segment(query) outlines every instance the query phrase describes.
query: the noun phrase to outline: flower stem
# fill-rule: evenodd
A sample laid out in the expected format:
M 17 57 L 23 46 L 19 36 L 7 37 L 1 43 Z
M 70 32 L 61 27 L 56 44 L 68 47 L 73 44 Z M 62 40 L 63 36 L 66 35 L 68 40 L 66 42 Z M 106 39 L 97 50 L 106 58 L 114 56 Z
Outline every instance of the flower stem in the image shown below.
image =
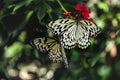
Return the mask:
M 68 12 L 64 7 L 60 1 L 61 0 L 57 0 L 58 3 L 64 12 Z

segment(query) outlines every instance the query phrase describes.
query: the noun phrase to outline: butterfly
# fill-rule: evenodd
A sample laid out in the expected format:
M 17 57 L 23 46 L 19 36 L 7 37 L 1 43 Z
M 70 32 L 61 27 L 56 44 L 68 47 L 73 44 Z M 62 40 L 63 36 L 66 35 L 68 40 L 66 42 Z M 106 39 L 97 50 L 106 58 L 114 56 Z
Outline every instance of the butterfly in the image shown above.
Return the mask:
M 78 46 L 78 47 L 83 49 L 87 48 L 90 44 L 90 38 L 92 37 L 96 37 L 101 31 L 101 29 L 93 22 L 86 20 L 82 20 L 66 19 L 57 19 L 57 20 L 49 22 L 49 24 L 47 25 L 50 30 L 55 34 L 59 36 L 61 44 L 65 47 L 64 48 L 70 49 L 76 47 L 74 46 Z
M 41 52 L 46 53 L 48 53 L 49 59 L 54 62 L 63 62 L 64 61 L 67 68 L 68 66 L 68 64 L 64 49 L 65 48 L 61 48 L 63 47 L 55 40 L 50 38 L 44 37 L 39 37 L 41 38 L 36 38 L 31 41 L 31 43 L 35 48 Z

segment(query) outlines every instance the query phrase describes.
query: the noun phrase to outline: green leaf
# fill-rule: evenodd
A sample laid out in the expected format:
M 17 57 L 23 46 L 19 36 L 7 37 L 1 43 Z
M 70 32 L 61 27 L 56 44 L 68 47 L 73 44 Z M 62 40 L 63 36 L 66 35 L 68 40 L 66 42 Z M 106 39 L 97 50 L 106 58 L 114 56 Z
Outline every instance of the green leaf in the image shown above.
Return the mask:
M 120 13 L 118 13 L 117 12 L 116 17 L 120 22 Z
M 17 10 L 18 10 L 22 7 L 25 6 L 29 6 L 31 4 L 32 0 L 24 0 L 26 1 L 21 1 L 20 3 L 9 5 L 8 8 L 12 8 L 13 7 L 12 15 L 13 14 L 15 14 Z
M 116 40 L 116 43 L 119 44 L 120 44 L 120 38 L 119 36 Z
M 25 6 L 29 6 L 32 2 L 34 0 L 25 0 L 24 3 L 25 1 Z
M 106 77 L 110 76 L 111 71 L 111 67 L 107 66 L 103 65 L 105 66 L 100 67 L 98 70 L 98 74 L 102 77 L 106 78 Z
M 18 38 L 21 42 L 24 42 L 26 38 L 26 34 L 27 35 L 25 31 L 21 32 L 21 33 Z
M 47 11 L 47 13 L 51 13 L 52 11 L 52 9 L 50 5 L 46 4 L 45 4 Z
M 95 66 L 96 63 L 100 60 L 101 56 L 101 54 L 99 54 L 95 56 L 91 61 L 90 65 L 91 67 Z
M 12 14 L 15 14 L 17 10 L 23 6 L 24 5 L 17 5 L 13 10 Z
M 71 57 L 72 61 L 74 61 L 75 62 L 79 60 L 80 59 L 78 51 L 74 50 L 72 50 L 72 59 Z
M 45 4 L 44 0 L 42 3 L 41 1 L 39 8 L 38 7 L 37 17 L 40 23 L 42 20 L 45 16 L 47 12 L 47 10 L 46 6 L 48 6 L 46 2 Z
M 19 42 L 16 42 L 11 45 L 12 46 L 7 47 L 7 46 L 4 48 L 5 52 L 4 57 L 9 58 L 11 58 L 15 56 L 20 54 L 23 48 L 23 44 Z
M 98 7 L 104 11 L 104 12 L 108 12 L 109 10 L 109 8 L 107 4 L 103 2 L 99 2 L 98 5 Z
M 46 7 L 42 5 L 43 6 L 40 6 L 37 13 L 37 17 L 39 21 L 40 23 L 41 21 L 45 16 L 46 12 Z

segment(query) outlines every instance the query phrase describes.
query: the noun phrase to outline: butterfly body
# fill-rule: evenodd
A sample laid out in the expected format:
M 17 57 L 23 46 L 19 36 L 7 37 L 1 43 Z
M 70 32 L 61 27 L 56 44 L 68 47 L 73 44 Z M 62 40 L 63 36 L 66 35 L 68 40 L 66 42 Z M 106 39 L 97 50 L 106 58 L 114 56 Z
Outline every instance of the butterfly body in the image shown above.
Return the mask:
M 48 26 L 52 31 L 53 33 L 59 36 L 60 36 L 60 41 L 63 46 L 68 49 L 75 48 L 73 47 L 77 46 L 83 49 L 87 48 L 90 44 L 90 38 L 91 36 L 95 37 L 100 31 L 100 28 L 94 23 L 87 20 L 80 20 L 76 19 L 78 20 L 70 19 L 57 19 L 59 20 L 51 21 L 48 25 Z

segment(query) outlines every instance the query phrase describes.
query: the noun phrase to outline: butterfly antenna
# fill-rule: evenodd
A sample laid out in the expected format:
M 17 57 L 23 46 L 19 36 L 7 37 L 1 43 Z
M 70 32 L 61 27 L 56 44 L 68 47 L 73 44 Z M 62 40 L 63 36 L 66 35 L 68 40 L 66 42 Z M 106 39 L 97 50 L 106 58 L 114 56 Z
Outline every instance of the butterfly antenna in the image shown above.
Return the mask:
M 68 69 L 69 67 L 68 61 L 66 55 L 65 50 L 61 44 L 62 55 L 63 54 L 62 56 L 63 58 L 64 63 L 66 68 Z

